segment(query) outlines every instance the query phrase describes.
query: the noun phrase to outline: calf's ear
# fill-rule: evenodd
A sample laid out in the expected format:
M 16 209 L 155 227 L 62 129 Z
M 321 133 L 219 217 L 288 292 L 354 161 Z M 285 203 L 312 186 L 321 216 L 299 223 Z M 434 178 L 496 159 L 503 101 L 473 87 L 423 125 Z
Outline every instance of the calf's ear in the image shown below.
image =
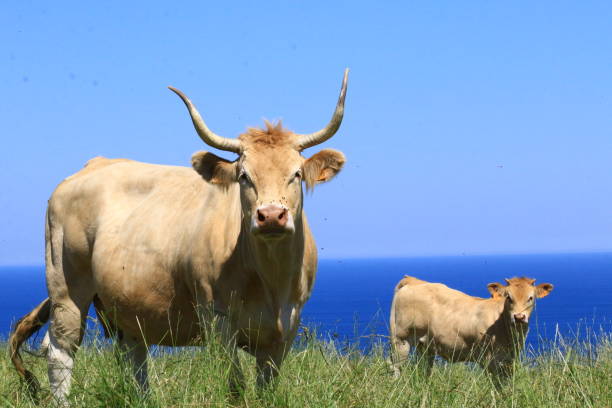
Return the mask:
M 505 290 L 505 286 L 500 283 L 496 282 L 487 285 L 488 290 L 492 296 L 493 297 L 499 297 L 504 296 Z
M 236 162 L 231 162 L 225 159 L 219 157 L 212 153 L 204 151 L 200 151 L 193 154 L 191 161 L 194 169 L 197 172 L 208 182 L 212 184 L 222 185 L 226 186 L 236 181 Z
M 547 296 L 553 289 L 553 285 L 549 283 L 543 283 L 536 286 L 536 296 L 537 298 L 541 298 Z
M 332 149 L 323 149 L 305 161 L 303 165 L 303 178 L 308 189 L 312 189 L 317 184 L 329 181 L 340 172 L 346 160 L 345 156 L 342 152 Z

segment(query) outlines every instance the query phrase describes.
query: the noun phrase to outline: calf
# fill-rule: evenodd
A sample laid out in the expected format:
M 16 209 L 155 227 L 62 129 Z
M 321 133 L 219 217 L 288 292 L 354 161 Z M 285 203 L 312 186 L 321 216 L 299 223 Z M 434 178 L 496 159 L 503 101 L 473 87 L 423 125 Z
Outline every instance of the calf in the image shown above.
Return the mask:
M 534 285 L 535 280 L 525 277 L 506 279 L 506 285 L 499 283 L 490 283 L 487 288 L 493 297 L 485 299 L 471 296 L 438 283 L 432 283 L 406 276 L 396 286 L 390 314 L 390 327 L 392 359 L 392 365 L 395 378 L 399 377 L 399 369 L 401 361 L 406 359 L 412 346 L 423 356 L 427 375 L 429 375 L 435 354 L 451 362 L 469 361 L 478 363 L 492 375 L 496 385 L 500 386 L 500 380 L 510 374 L 512 363 L 523 347 L 528 330 L 528 322 L 535 304 L 535 299 L 547 296 L 553 290 L 553 285 L 549 283 Z

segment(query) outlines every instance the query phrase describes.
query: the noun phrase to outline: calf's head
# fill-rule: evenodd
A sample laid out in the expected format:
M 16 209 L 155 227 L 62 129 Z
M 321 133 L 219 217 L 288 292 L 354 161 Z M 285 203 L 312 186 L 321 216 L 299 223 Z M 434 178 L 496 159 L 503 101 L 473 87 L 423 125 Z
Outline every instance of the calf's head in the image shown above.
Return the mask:
M 253 235 L 261 239 L 272 240 L 290 236 L 295 230 L 295 222 L 301 218 L 303 199 L 303 184 L 309 190 L 317 184 L 331 180 L 343 167 L 346 158 L 341 152 L 331 149 L 325 149 L 308 158 L 303 157 L 301 153 L 304 149 L 320 144 L 334 135 L 340 126 L 343 117 L 348 75 L 346 69 L 336 108 L 331 120 L 325 128 L 310 134 L 297 134 L 283 128 L 280 123 L 274 125 L 267 122 L 264 129 L 250 128 L 237 138 L 226 138 L 215 134 L 208 128 L 192 102 L 179 90 L 170 87 L 183 101 L 187 107 L 196 130 L 204 142 L 213 147 L 238 154 L 238 158 L 233 161 L 226 160 L 208 152 L 197 152 L 192 158 L 192 166 L 206 181 L 226 188 L 235 182 L 239 185 L 243 215 Z
M 553 285 L 549 283 L 544 283 L 534 286 L 535 279 L 522 277 L 516 278 L 505 279 L 506 285 L 499 283 L 490 283 L 487 288 L 494 298 L 503 298 L 505 302 L 504 311 L 512 323 L 523 324 L 527 324 L 534 307 L 536 298 L 541 298 L 546 296 L 553 290 Z

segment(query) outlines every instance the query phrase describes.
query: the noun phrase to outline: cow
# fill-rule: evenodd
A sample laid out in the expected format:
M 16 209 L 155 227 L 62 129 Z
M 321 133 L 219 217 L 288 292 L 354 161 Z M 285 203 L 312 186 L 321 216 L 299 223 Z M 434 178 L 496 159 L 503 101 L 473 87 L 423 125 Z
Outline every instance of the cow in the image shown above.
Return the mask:
M 500 388 L 504 380 L 511 372 L 512 363 L 523 348 L 528 330 L 529 319 L 535 305 L 535 299 L 547 296 L 553 290 L 553 285 L 547 282 L 534 286 L 535 279 L 517 277 L 505 280 L 506 285 L 499 283 L 490 283 L 487 287 L 492 296 L 488 298 L 473 297 L 439 283 L 431 283 L 414 277 L 406 276 L 396 285 L 390 313 L 390 334 L 392 367 L 395 378 L 399 377 L 401 363 L 408 358 L 409 350 L 413 348 L 418 352 L 427 376 L 431 373 L 434 357 L 439 356 L 450 362 L 477 362 L 491 374 L 495 385 Z
M 237 138 L 228 138 L 212 133 L 193 104 L 180 90 L 169 87 L 185 104 L 198 135 L 207 145 L 238 155 L 233 162 L 206 151 L 195 152 L 191 160 L 192 168 L 150 164 L 124 159 L 93 158 L 80 171 L 64 180 L 51 195 L 46 214 L 46 278 L 49 297 L 17 323 L 9 341 L 11 358 L 17 370 L 34 392 L 38 388 L 36 378 L 23 366 L 19 346 L 48 319 L 48 374 L 52 395 L 62 404 L 66 404 L 75 353 L 82 340 L 88 308 L 93 301 L 109 327 L 113 329 L 142 389 L 147 390 L 147 345 L 181 346 L 192 345 L 210 329 L 227 348 L 231 365 L 229 379 L 231 393 L 240 393 L 244 385 L 236 350 L 242 348 L 256 358 L 258 386 L 263 387 L 274 379 L 297 333 L 302 309 L 312 292 L 317 266 L 317 249 L 303 209 L 303 191 L 330 180 L 340 172 L 345 162 L 343 152 L 326 148 L 308 158 L 302 156 L 301 151 L 326 141 L 336 133 L 343 119 L 349 69 L 344 72 L 340 94 L 331 120 L 323 129 L 309 134 L 298 134 L 266 121 L 264 128 L 249 128 Z

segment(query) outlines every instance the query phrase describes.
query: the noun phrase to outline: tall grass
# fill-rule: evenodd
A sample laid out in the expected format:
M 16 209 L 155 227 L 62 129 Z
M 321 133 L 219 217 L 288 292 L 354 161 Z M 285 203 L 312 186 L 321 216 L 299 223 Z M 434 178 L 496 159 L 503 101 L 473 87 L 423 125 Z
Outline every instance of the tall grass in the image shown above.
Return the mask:
M 157 349 L 149 361 L 150 392 L 145 396 L 141 394 L 132 378 L 130 369 L 117 358 L 117 349 L 102 340 L 95 339 L 82 347 L 77 356 L 70 399 L 74 407 L 239 407 L 577 407 L 612 407 L 612 335 L 603 332 L 596 340 L 570 342 L 561 338 L 542 351 L 528 350 L 515 367 L 515 374 L 502 391 L 496 391 L 489 377 L 475 365 L 436 363 L 429 379 L 422 375 L 416 355 L 406 362 L 400 379 L 396 381 L 390 375 L 385 342 L 374 341 L 367 354 L 354 347 L 340 349 L 335 342 L 323 340 L 307 332 L 300 335 L 284 363 L 275 388 L 258 392 L 255 388 L 254 359 L 241 351 L 240 363 L 247 379 L 247 388 L 241 397 L 231 397 L 228 388 L 228 364 L 221 345 L 214 343 L 203 348 Z M 0 360 L 0 407 L 33 407 L 37 405 L 32 402 L 7 358 Z M 26 365 L 42 380 L 43 392 L 38 406 L 54 407 L 46 381 L 46 360 L 25 354 Z M 6 356 L 6 343 L 0 346 Z

